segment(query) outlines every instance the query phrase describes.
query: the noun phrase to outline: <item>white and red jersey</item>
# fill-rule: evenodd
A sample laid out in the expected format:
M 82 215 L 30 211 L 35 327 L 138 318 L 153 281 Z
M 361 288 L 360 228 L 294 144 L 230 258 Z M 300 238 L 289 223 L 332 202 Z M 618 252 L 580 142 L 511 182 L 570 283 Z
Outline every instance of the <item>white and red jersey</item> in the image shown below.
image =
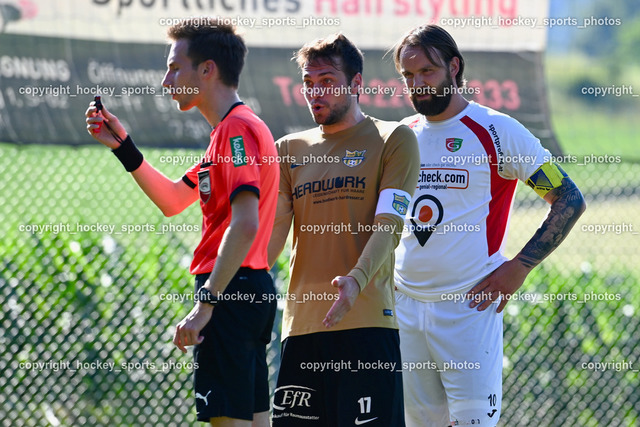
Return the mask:
M 507 228 L 518 179 L 525 181 L 543 164 L 551 161 L 551 155 L 529 131 L 512 117 L 471 102 L 461 113 L 445 121 L 430 122 L 422 115 L 411 116 L 404 121 L 416 132 L 420 153 L 420 173 L 416 191 L 408 209 L 401 241 L 396 250 L 395 280 L 398 290 L 417 300 L 428 301 L 441 301 L 443 294 L 465 292 L 507 260 L 503 253 Z

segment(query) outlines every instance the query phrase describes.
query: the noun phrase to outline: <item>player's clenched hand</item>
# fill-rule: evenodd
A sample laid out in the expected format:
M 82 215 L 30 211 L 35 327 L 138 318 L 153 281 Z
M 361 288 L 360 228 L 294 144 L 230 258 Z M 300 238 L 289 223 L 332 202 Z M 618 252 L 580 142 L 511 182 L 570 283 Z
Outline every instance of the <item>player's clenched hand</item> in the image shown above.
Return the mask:
M 355 279 L 350 276 L 337 276 L 332 280 L 331 285 L 339 289 L 339 296 L 328 312 L 322 323 L 328 328 L 336 325 L 353 306 L 360 292 L 360 288 Z
M 494 301 L 501 297 L 502 298 L 497 309 L 498 314 L 502 311 L 512 295 L 521 287 L 527 275 L 531 270 L 523 265 L 520 261 L 514 259 L 504 263 L 490 274 L 489 276 L 479 283 L 467 293 L 466 297 L 471 299 L 470 307 L 473 308 L 477 306 L 479 311 L 483 311 Z
M 112 114 L 103 106 L 101 111 L 98 112 L 94 102 L 91 102 L 89 107 L 85 113 L 88 132 L 97 140 L 106 146 L 112 149 L 118 148 L 120 144 L 109 131 L 104 123 L 108 123 L 112 130 L 123 140 L 127 138 L 127 132 L 116 116 Z
M 201 330 L 204 328 L 211 318 L 213 310 L 213 306 L 202 303 L 197 303 L 191 311 L 176 327 L 173 342 L 183 353 L 187 352 L 185 347 L 200 344 L 204 339 L 204 337 L 199 335 Z

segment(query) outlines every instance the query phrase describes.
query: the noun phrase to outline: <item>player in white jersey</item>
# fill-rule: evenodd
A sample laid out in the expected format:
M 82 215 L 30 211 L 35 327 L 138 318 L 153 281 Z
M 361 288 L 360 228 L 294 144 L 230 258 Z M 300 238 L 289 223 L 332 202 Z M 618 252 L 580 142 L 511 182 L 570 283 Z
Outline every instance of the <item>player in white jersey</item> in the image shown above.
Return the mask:
M 411 30 L 396 46 L 394 52 L 396 67 L 403 77 L 417 115 L 406 120 L 418 137 L 421 168 L 417 188 L 407 214 L 404 233 L 396 252 L 396 307 L 400 330 L 407 426 L 449 426 L 468 425 L 495 426 L 500 416 L 502 391 L 502 311 L 510 296 L 520 288 L 528 273 L 559 245 L 585 209 L 584 199 L 577 187 L 532 134 L 513 118 L 465 99 L 462 95 L 464 61 L 452 37 L 442 27 L 427 25 Z M 524 181 L 551 205 L 548 215 L 534 236 L 512 260 L 505 258 L 503 251 L 511 208 L 518 179 Z

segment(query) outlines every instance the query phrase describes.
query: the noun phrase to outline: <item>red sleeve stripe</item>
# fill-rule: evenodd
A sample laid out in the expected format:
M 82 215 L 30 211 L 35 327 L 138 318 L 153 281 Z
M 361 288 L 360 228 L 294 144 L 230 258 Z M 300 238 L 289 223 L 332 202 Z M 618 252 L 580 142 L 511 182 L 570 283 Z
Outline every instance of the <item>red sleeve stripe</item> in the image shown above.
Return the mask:
M 408 125 L 411 128 L 413 128 L 419 123 L 420 119 L 421 118 L 417 118 Z
M 498 173 L 498 160 L 494 144 L 488 131 L 483 126 L 476 122 L 468 116 L 465 116 L 459 120 L 465 125 L 474 133 L 481 143 L 491 162 L 489 166 L 491 175 L 491 200 L 489 204 L 489 212 L 486 222 L 486 234 L 488 249 L 488 256 L 492 255 L 500 249 L 506 233 L 510 210 L 517 184 L 517 180 L 508 180 L 501 177 Z

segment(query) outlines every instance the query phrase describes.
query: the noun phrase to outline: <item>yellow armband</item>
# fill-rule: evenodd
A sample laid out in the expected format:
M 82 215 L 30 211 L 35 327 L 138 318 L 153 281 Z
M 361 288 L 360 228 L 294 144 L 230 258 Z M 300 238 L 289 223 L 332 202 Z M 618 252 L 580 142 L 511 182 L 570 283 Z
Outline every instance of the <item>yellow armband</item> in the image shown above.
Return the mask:
M 561 186 L 563 178 L 568 176 L 557 164 L 548 162 L 540 166 L 525 183 L 533 189 L 540 197 L 544 197 L 547 193 L 553 189 Z

